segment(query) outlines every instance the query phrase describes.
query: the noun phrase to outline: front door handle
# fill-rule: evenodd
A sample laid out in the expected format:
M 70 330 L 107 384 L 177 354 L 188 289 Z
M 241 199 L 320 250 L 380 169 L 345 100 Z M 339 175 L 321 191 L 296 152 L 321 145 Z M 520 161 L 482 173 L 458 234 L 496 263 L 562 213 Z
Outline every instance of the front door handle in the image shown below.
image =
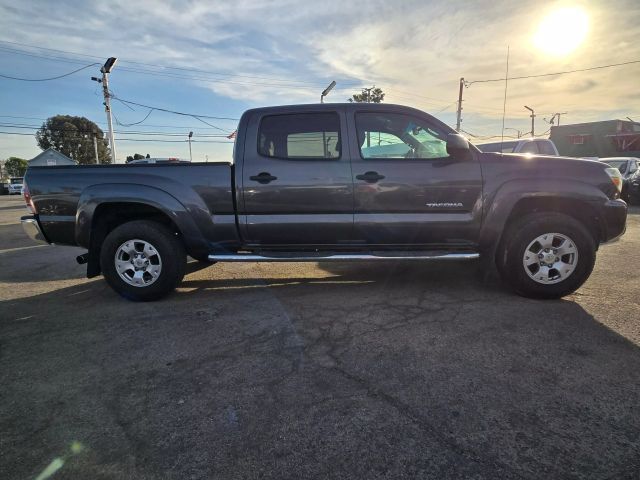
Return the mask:
M 385 176 L 381 175 L 374 171 L 369 171 L 365 173 L 360 175 L 356 175 L 356 179 L 361 180 L 363 180 L 369 183 L 373 183 L 377 182 L 377 181 L 385 178 Z
M 266 172 L 262 172 L 258 175 L 250 176 L 250 180 L 255 181 L 256 181 L 261 184 L 267 184 L 272 181 L 277 179 L 277 177 L 271 175 L 270 173 Z

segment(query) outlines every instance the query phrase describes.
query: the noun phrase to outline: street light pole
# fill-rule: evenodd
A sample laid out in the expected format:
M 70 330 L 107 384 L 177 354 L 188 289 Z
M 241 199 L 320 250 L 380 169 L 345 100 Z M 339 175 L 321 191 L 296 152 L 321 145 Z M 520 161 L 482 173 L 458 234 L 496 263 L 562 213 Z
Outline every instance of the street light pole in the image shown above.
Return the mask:
M 517 137 L 518 139 L 521 138 L 522 132 L 518 129 L 517 129 L 510 127 L 505 127 L 505 130 L 513 130 L 517 132 Z
M 100 164 L 98 152 L 97 139 L 97 134 L 94 130 L 93 135 L 93 143 L 95 156 L 96 160 L 96 164 Z
M 525 105 L 524 108 L 530 111 L 531 112 L 530 116 L 531 118 L 531 137 L 534 137 L 534 120 L 536 115 L 535 114 L 534 109 L 530 108 L 530 107 Z
M 327 87 L 326 89 L 322 91 L 320 101 L 321 99 L 321 103 L 325 103 L 323 101 L 324 97 L 328 95 L 331 90 L 335 87 L 336 83 L 335 81 L 332 81 Z
M 107 120 L 109 132 L 109 140 L 112 159 L 114 164 L 117 163 L 116 156 L 116 149 L 114 137 L 110 100 L 110 96 L 108 84 L 108 76 L 115 65 L 117 58 L 115 57 L 109 57 L 101 69 L 100 70 L 102 74 L 102 81 L 105 111 L 107 115 Z
M 190 154 L 190 161 L 192 161 L 192 153 L 191 140 L 193 135 L 193 131 L 190 131 L 188 135 L 189 150 Z

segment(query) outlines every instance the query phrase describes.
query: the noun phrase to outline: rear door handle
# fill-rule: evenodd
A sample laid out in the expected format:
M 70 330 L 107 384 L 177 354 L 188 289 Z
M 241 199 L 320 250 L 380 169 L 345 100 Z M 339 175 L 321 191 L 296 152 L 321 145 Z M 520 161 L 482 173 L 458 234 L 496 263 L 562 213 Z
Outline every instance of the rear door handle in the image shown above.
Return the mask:
M 369 171 L 365 173 L 360 175 L 356 175 L 356 179 L 361 180 L 363 180 L 369 183 L 373 183 L 377 182 L 377 181 L 385 178 L 385 176 L 381 175 L 374 171 Z
M 262 172 L 258 175 L 250 176 L 250 180 L 255 181 L 256 181 L 261 184 L 267 184 L 271 182 L 272 181 L 277 179 L 277 177 L 271 175 L 270 173 L 266 172 Z

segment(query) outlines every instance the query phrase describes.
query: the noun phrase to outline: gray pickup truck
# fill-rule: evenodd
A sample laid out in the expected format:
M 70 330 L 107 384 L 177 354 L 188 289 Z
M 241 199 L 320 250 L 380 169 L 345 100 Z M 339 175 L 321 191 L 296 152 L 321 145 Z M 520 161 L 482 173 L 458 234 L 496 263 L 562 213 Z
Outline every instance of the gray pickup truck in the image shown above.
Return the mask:
M 87 277 L 102 274 L 115 291 L 132 300 L 157 300 L 172 291 L 182 280 L 188 255 L 203 262 L 364 261 L 406 260 L 410 261 L 483 259 L 487 268 L 497 267 L 506 284 L 522 295 L 540 298 L 556 298 L 571 293 L 584 283 L 592 271 L 599 245 L 624 234 L 628 206 L 620 198 L 620 172 L 599 162 L 566 158 L 481 152 L 448 126 L 422 111 L 402 106 L 374 104 L 319 104 L 252 109 L 244 113 L 239 123 L 233 162 L 43 167 L 30 168 L 26 174 L 24 196 L 33 214 L 22 219 L 25 230 L 34 238 L 49 243 L 83 246 L 88 252 L 78 257 L 78 263 L 87 263 Z

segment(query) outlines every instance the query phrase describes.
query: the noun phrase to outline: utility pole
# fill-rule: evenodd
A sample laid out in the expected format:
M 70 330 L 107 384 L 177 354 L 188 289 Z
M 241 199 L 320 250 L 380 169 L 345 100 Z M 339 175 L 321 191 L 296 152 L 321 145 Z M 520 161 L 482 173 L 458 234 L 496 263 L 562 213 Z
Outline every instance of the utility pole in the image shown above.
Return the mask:
M 460 132 L 462 117 L 461 119 L 462 107 L 462 102 L 464 83 L 464 78 L 462 77 L 460 78 L 459 87 L 459 92 L 458 103 L 457 116 L 456 131 Z
M 191 140 L 193 136 L 193 131 L 190 131 L 188 135 L 189 150 L 190 154 L 190 161 L 192 161 L 192 151 Z
M 97 135 L 95 131 L 93 133 L 93 142 L 94 150 L 95 154 L 96 164 L 100 164 L 98 153 L 97 139 L 96 136 Z
M 107 116 L 107 120 L 109 132 L 109 144 L 113 163 L 116 164 L 116 150 L 113 130 L 111 109 L 110 100 L 110 96 L 108 84 L 108 76 L 115 65 L 117 61 L 117 57 L 109 57 L 103 66 L 100 70 L 102 74 L 102 79 L 95 77 L 91 77 L 91 80 L 102 83 L 104 100 L 105 110 Z
M 531 112 L 530 116 L 531 118 L 531 137 L 534 137 L 535 133 L 534 131 L 535 125 L 534 127 L 535 114 L 534 109 L 531 108 L 525 105 L 524 108 L 525 108 Z
M 561 115 L 564 115 L 568 113 L 569 112 L 557 112 L 559 113 L 555 113 L 554 118 L 556 115 L 558 119 L 557 126 L 560 126 L 560 123 Z

